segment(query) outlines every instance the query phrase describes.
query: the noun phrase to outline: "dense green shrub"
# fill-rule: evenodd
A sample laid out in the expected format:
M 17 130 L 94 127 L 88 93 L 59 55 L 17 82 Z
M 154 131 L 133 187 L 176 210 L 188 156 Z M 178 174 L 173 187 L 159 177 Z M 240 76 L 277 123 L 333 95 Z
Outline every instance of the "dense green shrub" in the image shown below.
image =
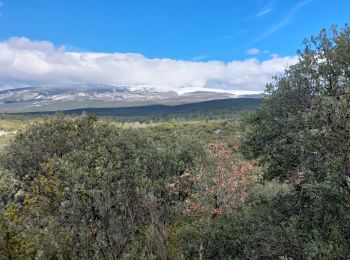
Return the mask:
M 17 136 L 2 155 L 1 164 L 4 169 L 1 176 L 1 200 L 4 206 L 1 213 L 2 233 L 1 240 L 7 243 L 15 244 L 12 249 L 1 248 L 3 254 L 10 254 L 15 257 L 27 257 L 34 256 L 66 258 L 115 258 L 139 253 L 132 247 L 143 235 L 153 230 L 148 242 L 146 253 L 160 257 L 164 254 L 166 242 L 162 238 L 171 218 L 181 210 L 179 205 L 186 197 L 190 183 L 182 180 L 182 176 L 185 171 L 194 171 L 203 155 L 203 149 L 198 140 L 184 136 L 180 137 L 173 133 L 157 138 L 145 130 L 123 130 L 106 123 L 97 122 L 95 117 L 87 116 L 72 118 L 59 116 L 51 120 L 31 127 Z M 181 180 L 182 187 L 177 192 L 171 193 L 168 189 L 169 184 Z M 21 243 L 30 234 L 34 234 L 30 240 L 31 246 Z M 12 185 L 12 189 L 8 188 L 7 183 Z

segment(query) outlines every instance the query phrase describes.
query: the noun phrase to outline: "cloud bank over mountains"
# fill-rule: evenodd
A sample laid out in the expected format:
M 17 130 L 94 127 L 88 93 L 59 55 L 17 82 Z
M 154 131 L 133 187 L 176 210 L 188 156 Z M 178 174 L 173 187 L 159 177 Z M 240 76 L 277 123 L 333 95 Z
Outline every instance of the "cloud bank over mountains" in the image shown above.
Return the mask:
M 6 41 L 0 42 L 0 88 L 15 88 L 32 86 L 37 87 L 43 86 L 47 87 L 52 86 L 56 87 L 79 84 L 88 84 L 137 87 L 141 86 L 152 87 L 158 90 L 183 92 L 187 89 L 216 89 L 222 91 L 253 91 L 260 92 L 264 90 L 266 83 L 271 81 L 272 76 L 282 73 L 289 66 L 295 64 L 299 59 L 295 56 L 278 57 L 274 56 L 262 62 L 255 58 L 243 60 L 237 60 L 226 63 L 221 61 L 187 61 L 162 58 L 150 59 L 140 54 L 130 53 L 71 52 L 66 50 L 63 46 L 56 46 L 50 42 L 44 41 L 35 41 L 25 38 L 11 38 Z

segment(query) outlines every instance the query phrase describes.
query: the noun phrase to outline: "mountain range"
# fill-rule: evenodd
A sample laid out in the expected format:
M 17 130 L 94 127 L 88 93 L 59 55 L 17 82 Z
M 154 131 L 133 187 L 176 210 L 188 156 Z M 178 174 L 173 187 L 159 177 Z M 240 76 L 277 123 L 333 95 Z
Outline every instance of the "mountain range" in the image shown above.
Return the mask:
M 130 107 L 153 105 L 177 105 L 201 102 L 205 101 L 226 99 L 239 98 L 261 98 L 261 94 L 246 94 L 245 92 L 233 94 L 232 91 L 207 91 L 199 90 L 192 92 L 179 93 L 175 91 L 160 91 L 154 88 L 146 87 L 136 88 L 132 89 L 126 86 L 86 85 L 82 86 L 54 87 L 27 87 L 23 88 L 0 90 L 0 113 L 44 112 L 49 111 L 60 111 L 76 109 L 93 108 L 107 108 Z

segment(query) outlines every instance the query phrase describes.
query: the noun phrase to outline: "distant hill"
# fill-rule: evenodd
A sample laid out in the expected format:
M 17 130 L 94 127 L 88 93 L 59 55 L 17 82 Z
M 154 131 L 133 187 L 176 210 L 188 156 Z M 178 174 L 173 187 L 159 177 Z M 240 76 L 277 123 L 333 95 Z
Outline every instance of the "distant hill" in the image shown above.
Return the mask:
M 112 116 L 121 118 L 127 121 L 137 120 L 144 121 L 147 119 L 158 120 L 173 118 L 218 118 L 234 116 L 244 111 L 256 109 L 261 103 L 261 99 L 251 98 L 235 98 L 233 99 L 228 99 L 207 101 L 180 105 L 152 105 L 128 107 L 93 108 L 86 108 L 66 110 L 48 111 L 33 112 L 19 113 L 23 115 L 51 115 L 59 112 L 71 115 L 78 115 L 84 113 L 94 114 L 100 116 Z
M 33 87 L 29 88 L 9 89 L 0 91 L 0 113 L 40 112 L 85 109 L 89 110 L 92 108 L 109 108 L 105 111 L 114 111 L 112 113 L 119 113 L 119 111 L 130 111 L 123 109 L 112 109 L 110 108 L 131 107 L 141 106 L 148 111 L 156 110 L 159 108 L 166 110 L 173 110 L 174 108 L 159 107 L 150 105 L 177 105 L 214 100 L 237 98 L 243 97 L 246 98 L 260 98 L 260 95 L 243 95 L 225 92 L 205 91 L 197 91 L 180 94 L 174 91 L 160 91 L 150 88 L 131 89 L 124 86 L 115 87 L 109 86 L 94 86 L 89 85 L 85 86 L 70 86 L 63 88 L 56 88 L 52 87 L 44 88 L 37 88 Z M 132 111 L 138 111 L 138 109 L 132 109 Z

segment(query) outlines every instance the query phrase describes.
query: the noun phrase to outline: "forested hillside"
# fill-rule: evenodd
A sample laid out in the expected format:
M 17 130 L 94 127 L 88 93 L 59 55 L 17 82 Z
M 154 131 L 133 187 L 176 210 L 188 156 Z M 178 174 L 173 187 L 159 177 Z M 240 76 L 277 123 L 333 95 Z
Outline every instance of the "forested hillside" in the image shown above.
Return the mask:
M 0 259 L 347 259 L 350 253 L 350 26 L 339 29 L 334 27 L 306 40 L 304 49 L 298 52 L 299 61 L 268 85 L 262 105 L 255 110 L 238 117 L 210 120 L 206 117 L 196 121 L 174 120 L 143 125 L 122 124 L 111 118 L 101 118 L 88 114 L 78 116 L 60 115 L 45 117 L 19 131 L 3 148 L 0 158 Z
M 46 115 L 51 115 L 61 113 L 71 115 L 80 115 L 83 113 L 87 113 L 107 117 L 114 117 L 114 120 L 121 122 L 133 122 L 137 121 L 142 122 L 162 122 L 173 119 L 185 120 L 206 119 L 231 118 L 236 116 L 245 111 L 255 110 L 261 103 L 261 98 L 235 98 L 233 99 L 227 99 L 215 100 L 177 105 L 159 105 L 135 106 L 127 107 L 85 108 L 69 110 L 46 111 L 38 112 L 19 113 L 18 115 L 31 115 L 35 116 Z

